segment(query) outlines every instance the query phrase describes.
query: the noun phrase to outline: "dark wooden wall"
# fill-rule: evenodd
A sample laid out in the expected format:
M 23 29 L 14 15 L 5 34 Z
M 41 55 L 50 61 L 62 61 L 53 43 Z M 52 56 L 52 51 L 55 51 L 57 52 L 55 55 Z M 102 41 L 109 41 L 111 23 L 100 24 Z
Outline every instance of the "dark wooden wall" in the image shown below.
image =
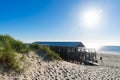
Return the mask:
M 74 61 L 80 61 L 84 62 L 89 61 L 95 62 L 96 60 L 96 52 L 91 52 L 83 51 L 79 51 L 78 53 L 77 48 L 71 47 L 61 47 L 55 46 L 51 46 L 50 49 L 51 49 L 60 55 L 60 57 L 64 59 L 65 60 L 69 61 L 70 60 L 74 60 L 72 61 L 76 60 Z

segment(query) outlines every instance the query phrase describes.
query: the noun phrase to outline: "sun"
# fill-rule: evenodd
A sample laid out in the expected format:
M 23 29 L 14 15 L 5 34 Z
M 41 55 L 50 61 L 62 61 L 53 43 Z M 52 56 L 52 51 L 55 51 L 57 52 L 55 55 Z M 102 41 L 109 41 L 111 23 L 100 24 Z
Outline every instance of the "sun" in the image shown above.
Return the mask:
M 84 25 L 88 27 L 93 28 L 97 26 L 98 26 L 99 22 L 100 24 L 101 16 L 101 12 L 103 11 L 99 10 L 95 10 L 91 9 L 92 10 L 88 10 L 84 11 L 83 15 L 82 16 L 82 20 Z

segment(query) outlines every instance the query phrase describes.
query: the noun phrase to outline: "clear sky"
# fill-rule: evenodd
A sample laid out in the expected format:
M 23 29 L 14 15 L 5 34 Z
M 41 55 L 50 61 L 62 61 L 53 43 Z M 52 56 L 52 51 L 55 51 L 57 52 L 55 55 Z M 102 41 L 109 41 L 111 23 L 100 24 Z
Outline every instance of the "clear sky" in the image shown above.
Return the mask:
M 0 3 L 0 34 L 8 34 L 14 37 L 15 38 L 25 42 L 44 41 L 79 41 L 83 42 L 86 46 L 90 47 L 93 46 L 93 47 L 103 45 L 120 45 L 120 0 L 1 0 Z

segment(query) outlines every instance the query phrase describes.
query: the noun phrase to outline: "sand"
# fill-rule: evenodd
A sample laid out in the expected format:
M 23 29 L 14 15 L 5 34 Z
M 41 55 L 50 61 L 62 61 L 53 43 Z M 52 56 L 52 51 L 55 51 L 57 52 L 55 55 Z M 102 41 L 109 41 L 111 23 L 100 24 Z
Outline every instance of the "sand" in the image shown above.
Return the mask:
M 68 62 L 64 61 L 45 61 L 43 58 L 43 57 L 36 55 L 33 51 L 33 54 L 29 54 L 28 57 L 29 61 L 32 63 L 26 71 L 20 75 L 15 73 L 9 73 L 11 74 L 6 73 L 2 74 L 0 72 L 0 80 L 120 80 L 120 55 L 103 54 L 97 54 L 97 55 L 99 66 L 94 66 L 82 65 Z M 100 55 L 103 59 L 101 62 L 99 59 Z

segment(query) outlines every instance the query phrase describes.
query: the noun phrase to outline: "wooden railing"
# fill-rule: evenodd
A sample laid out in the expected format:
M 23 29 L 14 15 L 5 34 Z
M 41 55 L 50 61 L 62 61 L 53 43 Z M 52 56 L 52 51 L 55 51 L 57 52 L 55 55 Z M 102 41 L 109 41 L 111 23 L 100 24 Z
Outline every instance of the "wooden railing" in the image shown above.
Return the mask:
M 87 62 L 91 61 L 92 62 L 96 62 L 97 61 L 96 54 L 96 50 L 92 48 L 86 48 L 80 47 L 82 48 L 79 48 L 75 49 L 77 48 L 72 49 L 68 49 L 68 51 L 67 55 L 68 59 L 79 60 L 77 61 Z

